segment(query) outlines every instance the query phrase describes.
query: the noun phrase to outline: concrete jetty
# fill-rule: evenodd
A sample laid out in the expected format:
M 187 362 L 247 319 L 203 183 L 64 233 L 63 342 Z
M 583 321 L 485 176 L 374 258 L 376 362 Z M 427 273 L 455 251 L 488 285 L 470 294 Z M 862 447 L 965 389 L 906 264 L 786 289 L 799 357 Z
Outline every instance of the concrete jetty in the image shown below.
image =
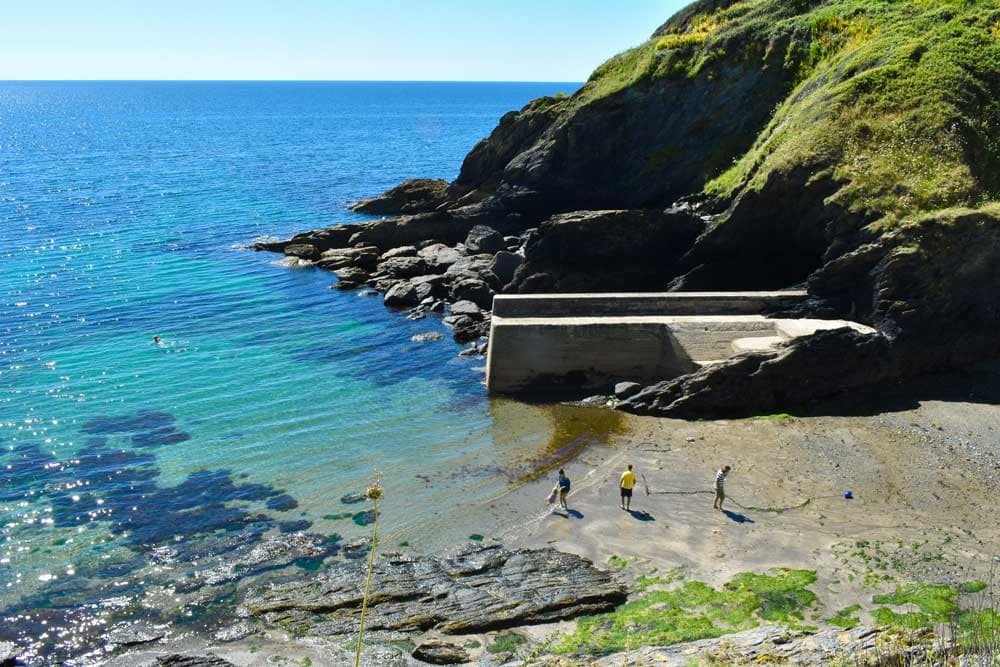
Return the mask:
M 843 320 L 789 319 L 767 317 L 765 313 L 783 311 L 807 299 L 805 291 L 779 291 L 771 292 L 708 292 L 506 295 L 495 296 L 487 363 L 487 388 L 493 393 L 517 393 L 563 386 L 606 392 L 618 380 L 651 383 L 692 372 L 705 365 L 722 361 L 738 353 L 776 348 L 785 342 L 824 329 L 850 327 L 862 333 L 875 333 L 870 327 Z

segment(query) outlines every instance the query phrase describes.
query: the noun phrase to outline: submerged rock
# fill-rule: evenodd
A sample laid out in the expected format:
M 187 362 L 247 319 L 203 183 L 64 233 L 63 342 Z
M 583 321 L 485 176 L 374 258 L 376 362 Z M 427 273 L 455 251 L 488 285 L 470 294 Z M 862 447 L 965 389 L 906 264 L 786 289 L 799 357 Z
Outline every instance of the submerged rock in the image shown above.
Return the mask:
M 444 335 L 439 332 L 424 332 L 426 333 L 417 334 L 411 337 L 411 341 L 419 343 L 437 341 L 443 339 Z
M 370 600 L 366 627 L 371 630 L 392 630 L 409 631 L 434 629 L 447 634 L 464 634 L 560 620 L 608 611 L 625 601 L 626 590 L 622 584 L 584 558 L 550 549 L 509 550 L 501 546 L 472 545 L 442 558 L 385 554 L 376 559 L 372 588 L 376 593 Z M 350 634 L 356 631 L 364 592 L 365 562 L 342 563 L 313 578 L 249 591 L 240 608 L 249 616 L 261 618 L 265 623 L 309 634 L 326 635 Z
M 122 646 L 131 646 L 158 641 L 166 635 L 166 629 L 158 628 L 144 622 L 118 624 L 112 628 L 103 636 L 109 643 Z
M 192 590 L 204 585 L 215 585 L 239 579 L 251 574 L 284 567 L 303 559 L 318 559 L 336 551 L 336 545 L 321 536 L 297 533 L 265 540 L 255 544 L 244 545 L 231 552 L 219 556 L 217 565 L 196 571 L 191 576 L 176 583 L 177 589 L 183 591 Z
M 222 628 L 214 632 L 212 636 L 216 641 L 227 642 L 239 641 L 256 633 L 256 630 L 251 623 L 246 620 L 242 620 L 230 625 Z

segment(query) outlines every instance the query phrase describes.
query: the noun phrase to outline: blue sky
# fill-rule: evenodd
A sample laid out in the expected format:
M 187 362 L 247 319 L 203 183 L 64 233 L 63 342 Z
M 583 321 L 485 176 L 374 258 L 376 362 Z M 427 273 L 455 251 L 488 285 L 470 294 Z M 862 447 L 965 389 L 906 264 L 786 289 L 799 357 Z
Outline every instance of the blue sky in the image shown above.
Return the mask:
M 0 79 L 328 79 L 581 81 L 608 56 L 641 42 L 687 0 L 519 0 L 468 2 L 453 0 L 142 0 L 22 0 L 5 3 L 0 42 Z

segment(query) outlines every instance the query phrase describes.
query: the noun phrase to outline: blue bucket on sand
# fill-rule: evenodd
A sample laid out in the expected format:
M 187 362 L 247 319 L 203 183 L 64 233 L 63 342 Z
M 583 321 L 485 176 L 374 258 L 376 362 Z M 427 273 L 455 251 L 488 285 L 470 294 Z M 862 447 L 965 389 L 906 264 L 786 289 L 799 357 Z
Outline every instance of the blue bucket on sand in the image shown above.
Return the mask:
M 853 492 L 850 490 L 846 490 L 843 495 L 845 499 L 849 500 L 853 499 Z

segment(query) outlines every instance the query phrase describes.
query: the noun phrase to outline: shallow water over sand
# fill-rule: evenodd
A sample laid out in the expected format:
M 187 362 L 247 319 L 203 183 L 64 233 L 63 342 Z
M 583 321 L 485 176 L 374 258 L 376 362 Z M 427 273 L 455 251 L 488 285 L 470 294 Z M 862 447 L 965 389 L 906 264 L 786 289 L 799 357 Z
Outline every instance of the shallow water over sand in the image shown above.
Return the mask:
M 6 618 L 0 639 L 39 635 L 39 620 L 82 603 L 126 608 L 161 584 L 236 545 L 282 533 L 310 532 L 340 545 L 368 533 L 361 506 L 340 500 L 364 488 L 375 467 L 381 469 L 386 490 L 384 528 L 386 539 L 425 550 L 491 530 L 489 515 L 473 513 L 540 465 L 558 419 L 550 409 L 486 400 L 479 361 L 461 359 L 450 339 L 419 343 L 412 336 L 444 329 L 437 318 L 412 322 L 383 308 L 380 299 L 326 289 L 335 279 L 329 272 L 282 267 L 278 257 L 240 249 L 256 238 L 366 218 L 346 211 L 347 200 L 380 191 L 411 175 L 454 177 L 466 151 L 491 129 L 501 114 L 543 94 L 573 90 L 572 84 L 349 84 L 9 83 L 0 85 L 0 522 L 0 609 Z M 40 644 L 71 643 L 54 632 Z

